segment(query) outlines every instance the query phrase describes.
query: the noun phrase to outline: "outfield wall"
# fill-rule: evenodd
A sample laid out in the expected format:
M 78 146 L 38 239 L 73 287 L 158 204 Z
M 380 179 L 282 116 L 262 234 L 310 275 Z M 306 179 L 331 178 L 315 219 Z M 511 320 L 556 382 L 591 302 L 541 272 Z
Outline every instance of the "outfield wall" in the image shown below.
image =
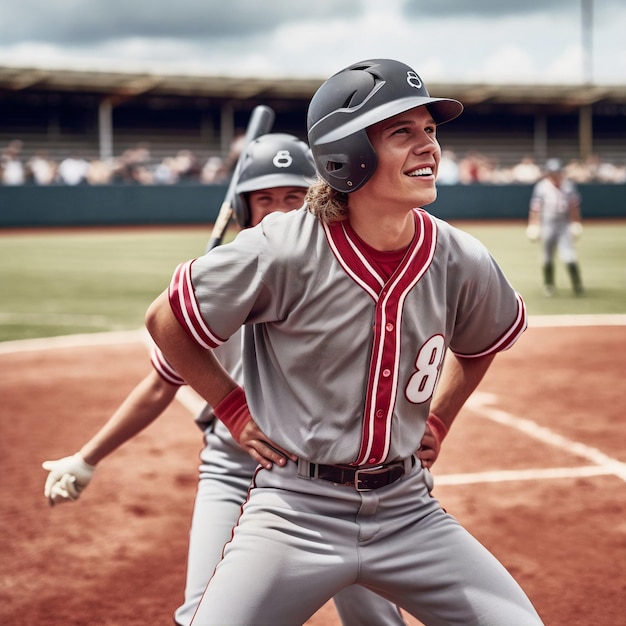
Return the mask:
M 0 228 L 54 226 L 84 226 L 174 224 L 190 224 L 214 222 L 226 191 L 226 185 L 188 184 L 160 186 L 162 185 L 52 186 L 0 186 Z M 532 185 L 441 185 L 438 189 L 438 200 L 427 208 L 434 214 L 448 220 L 497 219 L 526 219 Z M 626 218 L 626 185 L 587 184 L 579 186 L 582 197 L 583 218 Z

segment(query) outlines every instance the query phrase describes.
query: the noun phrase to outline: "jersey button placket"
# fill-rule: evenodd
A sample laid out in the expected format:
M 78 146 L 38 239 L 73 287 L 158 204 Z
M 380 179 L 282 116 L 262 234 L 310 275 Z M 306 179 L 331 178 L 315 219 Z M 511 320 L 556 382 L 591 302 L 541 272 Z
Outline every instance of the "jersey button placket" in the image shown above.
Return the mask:
M 374 413 L 376 420 L 382 422 L 388 412 L 392 401 L 390 379 L 392 375 L 393 371 L 390 367 L 385 367 L 383 362 L 380 372 L 381 380 L 384 384 L 380 385 L 377 395 L 375 412 Z M 393 323 L 386 323 L 384 327 L 387 332 L 387 336 L 385 342 L 386 346 L 392 338 L 388 336 L 394 329 Z M 381 462 L 376 457 L 372 457 L 367 461 L 371 464 Z M 383 428 L 379 435 L 384 434 L 385 427 L 382 424 L 376 428 Z
M 382 457 L 385 453 L 381 446 L 385 447 L 383 442 L 386 438 L 386 432 L 385 419 L 388 414 L 392 401 L 391 395 L 392 387 L 390 379 L 393 373 L 392 362 L 388 362 L 391 357 L 392 361 L 395 344 L 395 338 L 393 334 L 396 326 L 390 321 L 385 322 L 385 296 L 387 292 L 387 286 L 381 292 L 376 306 L 377 310 L 373 329 L 374 333 L 374 344 L 377 345 L 377 335 L 381 334 L 383 339 L 382 354 L 383 360 L 379 364 L 379 373 L 378 388 L 374 390 L 375 394 L 373 401 L 373 414 L 376 423 L 373 427 L 373 431 L 370 435 L 373 445 L 367 463 L 372 464 L 380 462 L 379 456 Z

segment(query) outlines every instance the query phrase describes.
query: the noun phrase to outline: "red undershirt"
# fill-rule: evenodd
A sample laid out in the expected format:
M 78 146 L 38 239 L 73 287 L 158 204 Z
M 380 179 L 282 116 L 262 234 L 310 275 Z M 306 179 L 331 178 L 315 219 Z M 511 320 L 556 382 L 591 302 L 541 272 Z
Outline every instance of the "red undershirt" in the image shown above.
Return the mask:
M 347 231 L 356 243 L 358 248 L 367 259 L 374 269 L 387 281 L 395 271 L 405 256 L 408 246 L 399 250 L 391 251 L 379 251 L 368 244 L 359 237 L 351 226 L 348 221 L 345 225 Z

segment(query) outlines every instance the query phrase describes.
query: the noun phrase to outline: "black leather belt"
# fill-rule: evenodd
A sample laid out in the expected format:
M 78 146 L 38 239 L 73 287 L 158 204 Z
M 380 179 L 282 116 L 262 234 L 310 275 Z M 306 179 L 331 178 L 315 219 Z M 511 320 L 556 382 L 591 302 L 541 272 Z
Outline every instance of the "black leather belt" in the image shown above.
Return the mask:
M 415 463 L 415 457 L 413 456 L 408 459 L 370 467 L 355 467 L 347 465 L 327 465 L 311 463 L 302 463 L 309 466 L 304 472 L 298 472 L 301 476 L 311 479 L 319 479 L 328 481 L 338 485 L 354 487 L 358 491 L 369 491 L 389 485 L 400 479 Z

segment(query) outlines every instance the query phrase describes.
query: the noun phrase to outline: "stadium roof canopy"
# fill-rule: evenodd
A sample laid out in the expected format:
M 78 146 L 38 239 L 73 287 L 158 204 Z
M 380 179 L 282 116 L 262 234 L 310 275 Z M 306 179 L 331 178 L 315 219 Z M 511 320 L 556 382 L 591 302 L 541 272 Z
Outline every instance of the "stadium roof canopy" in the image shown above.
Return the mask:
M 148 72 L 123 72 L 47 69 L 41 68 L 0 66 L 0 89 L 15 92 L 41 91 L 83 93 L 124 100 L 144 96 L 203 97 L 240 100 L 287 99 L 308 100 L 325 79 L 269 78 L 259 78 L 205 75 L 164 74 Z M 467 106 L 477 106 L 485 103 L 519 105 L 544 104 L 566 109 L 605 103 L 609 104 L 626 105 L 626 85 L 587 85 L 573 84 L 551 85 L 442 83 L 429 83 L 429 90 L 433 96 L 442 95 L 460 100 Z
M 191 124 L 195 119 L 201 133 L 208 133 L 225 153 L 243 120 L 257 104 L 267 104 L 275 110 L 286 132 L 299 133 L 311 97 L 326 78 L 242 77 L 187 73 L 170 73 L 148 69 L 144 71 L 89 69 L 57 69 L 0 65 L 0 105 L 4 105 L 9 119 L 27 119 L 30 112 L 47 110 L 48 116 L 41 116 L 54 131 L 58 125 L 59 108 L 91 111 L 97 123 L 99 151 L 102 158 L 112 157 L 114 136 L 119 140 L 120 130 L 134 116 L 156 111 L 174 113 Z M 552 85 L 542 84 L 428 83 L 430 95 L 455 98 L 464 103 L 466 123 L 483 126 L 487 122 L 504 118 L 533 120 L 532 141 L 535 158 L 543 158 L 551 141 L 556 140 L 554 120 L 561 120 L 566 133 L 575 133 L 576 152 L 580 158 L 588 158 L 600 144 L 607 153 L 622 154 L 626 112 L 626 85 L 568 84 Z M 71 117 L 81 121 L 81 115 Z

